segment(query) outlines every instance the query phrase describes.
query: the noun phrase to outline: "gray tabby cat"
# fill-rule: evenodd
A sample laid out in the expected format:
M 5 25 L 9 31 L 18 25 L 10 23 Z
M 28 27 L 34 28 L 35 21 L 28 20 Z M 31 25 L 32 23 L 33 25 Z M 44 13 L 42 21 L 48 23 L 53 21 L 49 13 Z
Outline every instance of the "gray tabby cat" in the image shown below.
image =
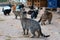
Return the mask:
M 35 34 L 36 30 L 38 34 L 38 37 L 40 37 L 40 35 L 44 37 L 49 37 L 51 35 L 44 35 L 42 32 L 39 22 L 36 21 L 28 18 L 27 17 L 25 9 L 22 9 L 20 14 L 20 18 L 23 30 L 24 34 L 24 35 L 28 35 L 29 29 L 30 31 L 33 35 L 31 38 L 34 38 L 36 36 Z M 27 34 L 25 34 L 25 32 L 27 29 Z

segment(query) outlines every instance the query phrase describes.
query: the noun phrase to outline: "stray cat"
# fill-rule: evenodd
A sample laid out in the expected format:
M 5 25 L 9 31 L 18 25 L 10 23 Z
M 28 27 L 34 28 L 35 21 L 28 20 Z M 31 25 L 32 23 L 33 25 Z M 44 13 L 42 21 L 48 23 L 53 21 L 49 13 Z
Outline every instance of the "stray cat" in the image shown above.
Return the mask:
M 13 11 L 13 12 L 15 16 L 15 18 L 16 20 L 19 15 L 20 17 L 20 11 Z
M 39 21 L 37 22 L 41 22 L 42 25 L 45 25 L 45 23 L 48 19 L 48 23 L 51 24 L 52 18 L 52 12 L 46 11 L 45 10 L 44 15 L 43 13 Z
M 15 18 L 16 20 L 19 15 L 20 17 L 20 9 L 24 7 L 24 4 L 21 3 L 20 5 L 16 5 L 16 4 L 12 6 L 12 9 L 15 16 Z
M 28 18 L 27 17 L 26 13 L 27 13 L 24 8 L 21 10 L 20 17 L 20 19 L 22 26 L 24 34 L 25 36 L 27 34 L 27 36 L 30 29 L 30 32 L 34 35 L 30 38 L 34 38 L 36 36 L 35 32 L 37 31 L 38 35 L 39 38 L 40 36 L 40 35 L 44 37 L 49 37 L 51 35 L 44 35 L 42 32 L 41 27 L 39 23 L 39 22 L 36 21 L 32 19 Z M 26 29 L 27 31 L 27 33 L 25 33 Z

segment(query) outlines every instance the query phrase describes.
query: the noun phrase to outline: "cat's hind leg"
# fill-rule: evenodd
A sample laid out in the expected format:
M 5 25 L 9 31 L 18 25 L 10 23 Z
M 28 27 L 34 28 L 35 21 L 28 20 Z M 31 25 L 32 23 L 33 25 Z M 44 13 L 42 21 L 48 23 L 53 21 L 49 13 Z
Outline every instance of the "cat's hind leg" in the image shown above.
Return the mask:
M 30 38 L 34 38 L 36 35 L 35 36 L 35 32 L 32 28 L 31 31 L 31 32 L 33 36 Z

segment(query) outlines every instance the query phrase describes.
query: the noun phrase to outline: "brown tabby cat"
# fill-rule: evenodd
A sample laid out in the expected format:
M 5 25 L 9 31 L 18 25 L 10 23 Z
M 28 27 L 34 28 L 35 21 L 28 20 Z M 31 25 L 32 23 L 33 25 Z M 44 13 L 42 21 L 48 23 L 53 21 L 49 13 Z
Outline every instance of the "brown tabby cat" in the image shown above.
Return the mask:
M 51 24 L 52 16 L 52 12 L 46 11 L 45 10 L 44 15 L 43 13 L 39 21 L 37 22 L 41 22 L 42 25 L 45 25 L 45 23 L 48 19 L 48 23 Z

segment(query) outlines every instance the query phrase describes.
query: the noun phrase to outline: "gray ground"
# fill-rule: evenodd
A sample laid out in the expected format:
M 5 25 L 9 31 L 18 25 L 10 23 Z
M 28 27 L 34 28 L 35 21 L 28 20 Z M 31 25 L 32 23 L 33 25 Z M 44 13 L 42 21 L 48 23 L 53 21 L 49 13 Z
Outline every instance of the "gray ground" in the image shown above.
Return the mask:
M 12 12 L 10 16 L 4 16 L 2 12 L 0 11 L 0 40 L 60 40 L 60 15 L 58 15 L 58 14 L 53 12 L 53 15 L 52 24 L 47 24 L 42 26 L 41 24 L 42 32 L 47 35 L 48 34 L 51 36 L 48 38 L 42 38 L 44 37 L 36 38 L 32 38 L 34 39 L 30 38 L 31 34 L 28 35 L 30 36 L 25 36 L 24 37 L 23 32 L 19 18 L 16 20 L 14 14 Z M 40 14 L 39 14 L 36 20 L 38 20 L 40 16 Z M 1 7 L 0 9 L 1 10 Z

